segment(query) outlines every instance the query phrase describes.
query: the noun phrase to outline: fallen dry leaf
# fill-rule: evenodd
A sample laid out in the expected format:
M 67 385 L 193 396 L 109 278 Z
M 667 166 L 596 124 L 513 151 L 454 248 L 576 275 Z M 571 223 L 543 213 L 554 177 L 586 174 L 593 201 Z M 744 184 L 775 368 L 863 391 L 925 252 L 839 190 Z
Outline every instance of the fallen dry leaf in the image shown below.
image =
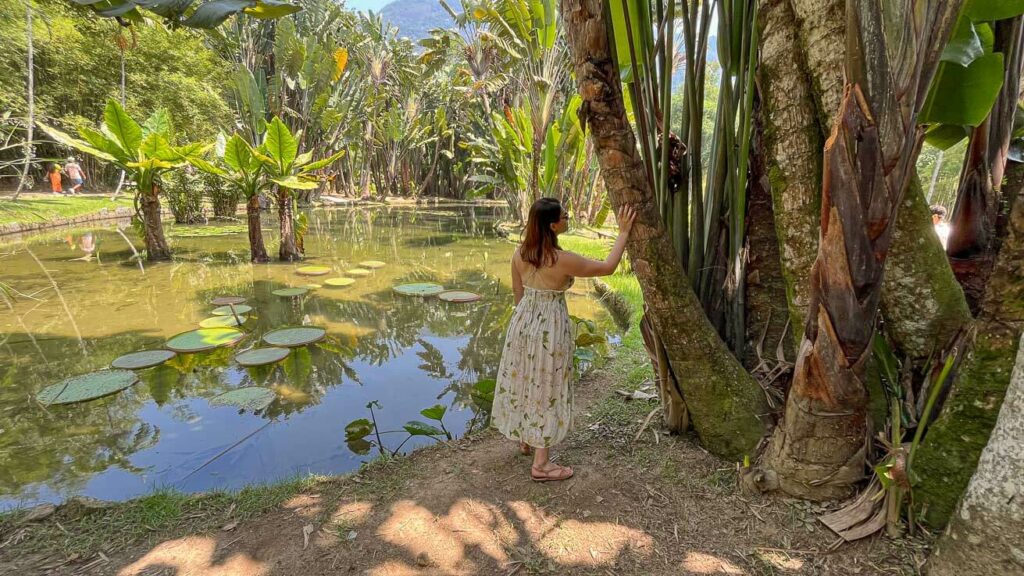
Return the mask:
M 222 527 L 222 531 L 231 531 L 235 529 L 238 525 L 238 521 L 232 521 Z
M 310 535 L 314 532 L 315 528 L 312 524 L 308 524 L 303 527 L 302 531 L 303 537 L 303 548 L 304 550 L 308 548 L 309 540 Z

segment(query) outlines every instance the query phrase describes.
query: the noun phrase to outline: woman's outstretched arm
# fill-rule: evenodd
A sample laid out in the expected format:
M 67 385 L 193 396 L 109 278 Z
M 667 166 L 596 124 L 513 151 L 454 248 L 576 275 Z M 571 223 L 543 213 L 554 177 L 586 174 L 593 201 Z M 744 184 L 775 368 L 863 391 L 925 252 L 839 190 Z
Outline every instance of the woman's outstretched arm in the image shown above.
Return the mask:
M 593 260 L 571 252 L 563 252 L 560 256 L 557 263 L 563 273 L 577 277 L 593 277 L 604 276 L 612 274 L 620 263 L 635 217 L 635 211 L 630 206 L 622 206 L 617 214 L 617 220 L 619 227 L 619 234 L 609 254 L 604 261 Z

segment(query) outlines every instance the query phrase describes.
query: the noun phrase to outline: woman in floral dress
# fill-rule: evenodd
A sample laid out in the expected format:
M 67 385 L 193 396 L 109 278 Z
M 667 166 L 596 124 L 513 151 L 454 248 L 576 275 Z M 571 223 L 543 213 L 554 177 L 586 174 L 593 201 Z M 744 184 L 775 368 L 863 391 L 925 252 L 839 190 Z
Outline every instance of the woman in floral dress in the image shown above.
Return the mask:
M 555 198 L 541 198 L 531 207 L 523 241 L 512 257 L 512 282 L 516 308 L 509 327 L 498 372 L 493 411 L 493 425 L 507 437 L 519 441 L 522 452 L 528 455 L 535 448 L 530 478 L 539 482 L 566 480 L 573 475 L 573 469 L 552 463 L 549 458 L 550 448 L 563 440 L 572 424 L 572 391 L 570 386 L 575 345 L 572 324 L 566 307 L 565 292 L 572 284 L 575 277 L 598 277 L 612 274 L 620 262 L 634 218 L 633 208 L 623 207 L 618 213 L 619 236 L 605 261 L 592 260 L 560 249 L 557 237 L 568 229 L 569 215 Z

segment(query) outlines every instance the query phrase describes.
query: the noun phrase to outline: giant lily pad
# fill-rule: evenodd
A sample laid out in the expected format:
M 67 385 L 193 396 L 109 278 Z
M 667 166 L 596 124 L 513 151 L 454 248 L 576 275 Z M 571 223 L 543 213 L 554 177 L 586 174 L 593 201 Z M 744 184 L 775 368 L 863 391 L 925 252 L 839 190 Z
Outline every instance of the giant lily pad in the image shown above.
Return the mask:
M 428 296 L 435 296 L 445 291 L 444 287 L 440 285 L 432 283 L 412 283 L 395 286 L 393 290 L 400 295 L 427 297 Z
M 254 387 L 245 387 L 232 390 L 219 395 L 210 400 L 210 406 L 234 406 L 246 410 L 258 411 L 267 407 L 275 400 L 276 396 L 272 390 L 266 388 Z
M 69 378 L 59 383 L 48 386 L 37 394 L 37 400 L 44 405 L 67 404 L 91 400 L 119 392 L 138 383 L 138 377 L 134 372 L 127 370 L 103 370 Z
M 114 368 L 120 369 L 137 370 L 153 367 L 162 364 L 176 356 L 175 352 L 168 350 L 159 349 L 155 350 L 140 351 L 121 356 L 114 360 L 110 365 Z
M 209 350 L 222 346 L 236 344 L 246 333 L 233 328 L 204 328 L 176 335 L 167 341 L 167 348 L 180 353 L 191 353 Z
M 210 301 L 215 306 L 222 306 L 237 305 L 245 303 L 246 301 L 245 297 L 235 296 L 222 296 Z
M 236 362 L 242 366 L 248 367 L 265 365 L 275 363 L 280 361 L 287 357 L 291 352 L 288 348 L 276 347 L 265 347 L 261 348 L 257 348 L 243 352 L 235 356 Z
M 303 295 L 307 293 L 310 289 L 303 287 L 294 287 L 292 288 L 286 288 L 275 290 L 271 293 L 277 296 L 284 297 L 295 297 Z
M 337 278 L 332 278 L 324 280 L 324 284 L 330 287 L 343 287 L 348 286 L 354 283 L 355 281 L 354 279 L 345 277 L 339 277 Z
M 223 306 L 216 308 L 212 311 L 212 315 L 219 316 L 241 315 L 252 311 L 253 307 L 243 304 L 233 306 L 233 311 L 231 306 Z
M 383 261 L 369 260 L 358 263 L 361 268 L 372 269 L 376 269 L 384 267 L 387 264 Z
M 346 271 L 345 273 L 350 276 L 359 277 L 363 277 L 371 275 L 372 273 L 371 271 L 363 268 L 355 268 Z
M 466 291 L 450 290 L 438 294 L 439 299 L 446 302 L 457 303 L 465 303 L 474 302 L 480 300 L 482 297 L 478 294 Z
M 315 327 L 296 327 L 292 328 L 284 328 L 271 331 L 264 335 L 262 340 L 267 344 L 272 346 L 289 347 L 300 347 L 320 341 L 325 337 L 326 332 L 323 328 Z
M 296 269 L 296 273 L 300 275 L 309 276 L 319 276 L 328 274 L 331 271 L 329 267 L 323 266 L 307 266 Z
M 246 316 L 240 314 L 237 319 L 232 315 L 228 315 L 226 316 L 214 316 L 203 320 L 198 324 L 202 328 L 211 328 L 234 327 L 242 325 L 246 320 Z

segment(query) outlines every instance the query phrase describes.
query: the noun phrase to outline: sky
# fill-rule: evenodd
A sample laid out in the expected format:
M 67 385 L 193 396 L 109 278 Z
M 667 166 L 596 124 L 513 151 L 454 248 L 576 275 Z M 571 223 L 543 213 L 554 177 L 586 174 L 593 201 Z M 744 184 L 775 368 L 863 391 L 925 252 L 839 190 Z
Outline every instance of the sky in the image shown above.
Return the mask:
M 346 0 L 345 4 L 349 9 L 358 10 L 369 10 L 378 11 L 390 2 L 392 0 Z

